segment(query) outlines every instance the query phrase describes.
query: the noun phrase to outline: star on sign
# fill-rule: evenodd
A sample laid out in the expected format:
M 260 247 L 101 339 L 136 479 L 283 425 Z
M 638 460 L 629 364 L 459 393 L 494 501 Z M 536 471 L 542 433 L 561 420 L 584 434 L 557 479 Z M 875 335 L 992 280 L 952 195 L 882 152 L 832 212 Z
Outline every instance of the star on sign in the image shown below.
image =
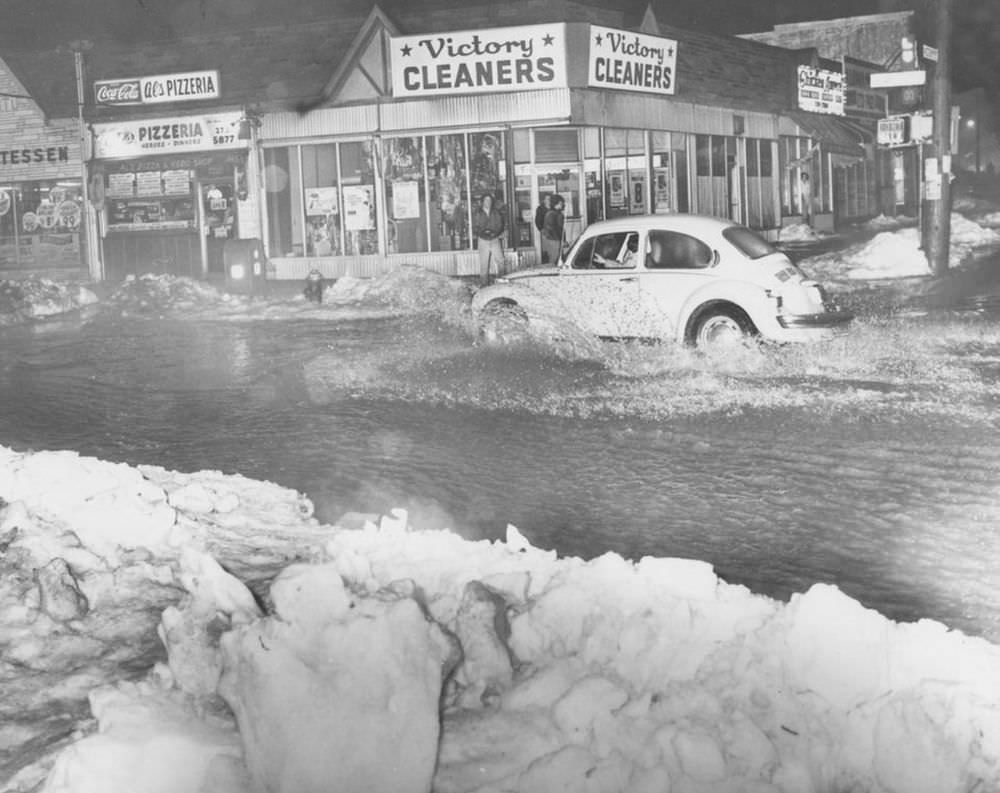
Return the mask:
M 602 35 L 598 34 L 596 37 L 595 41 L 598 46 L 600 46 L 602 42 Z
M 401 48 L 401 54 L 405 57 L 410 55 L 413 49 L 407 44 Z
M 543 37 L 543 46 L 552 46 L 554 41 L 553 35 L 548 34 Z

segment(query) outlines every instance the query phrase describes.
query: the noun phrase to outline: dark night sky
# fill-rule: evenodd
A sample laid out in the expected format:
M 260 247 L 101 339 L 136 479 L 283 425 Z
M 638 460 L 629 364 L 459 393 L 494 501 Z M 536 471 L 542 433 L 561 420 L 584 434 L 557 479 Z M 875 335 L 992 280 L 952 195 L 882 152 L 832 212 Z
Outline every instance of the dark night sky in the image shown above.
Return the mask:
M 132 40 L 147 38 L 162 38 L 208 28 L 236 28 L 298 20 L 352 8 L 362 13 L 370 7 L 368 0 L 3 0 L 4 13 L 0 25 L 0 49 L 48 49 L 76 38 Z M 764 30 L 778 23 L 912 9 L 923 15 L 927 30 L 933 30 L 934 0 L 719 0 L 653 0 L 659 18 L 669 24 L 699 30 L 734 33 Z M 1000 81 L 1000 0 L 955 0 L 954 73 L 960 88 L 982 85 L 991 88 Z M 395 4 L 445 3 L 449 0 L 383 0 L 382 5 L 390 12 Z M 598 5 L 602 0 L 583 0 Z

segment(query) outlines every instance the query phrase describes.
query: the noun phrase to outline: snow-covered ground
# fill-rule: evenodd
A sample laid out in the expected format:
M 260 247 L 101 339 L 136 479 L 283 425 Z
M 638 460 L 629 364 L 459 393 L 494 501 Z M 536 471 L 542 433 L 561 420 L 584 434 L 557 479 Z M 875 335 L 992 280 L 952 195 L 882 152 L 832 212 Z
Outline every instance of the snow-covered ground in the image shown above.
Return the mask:
M 22 767 L 5 789 L 71 793 L 288 791 L 789 791 L 987 791 L 1000 787 L 1000 648 L 929 621 L 898 625 L 823 584 L 781 603 L 719 580 L 707 564 L 693 560 L 645 558 L 634 563 L 611 554 L 586 562 L 535 548 L 512 527 L 505 542 L 469 542 L 448 531 L 409 531 L 405 514 L 389 515 L 358 530 L 318 525 L 306 498 L 277 486 L 213 472 L 189 474 L 107 463 L 66 452 L 15 453 L 0 447 L 0 565 L 0 681 L 6 768 Z M 72 705 L 88 695 L 92 719 Z M 158 641 L 167 652 L 150 672 Z

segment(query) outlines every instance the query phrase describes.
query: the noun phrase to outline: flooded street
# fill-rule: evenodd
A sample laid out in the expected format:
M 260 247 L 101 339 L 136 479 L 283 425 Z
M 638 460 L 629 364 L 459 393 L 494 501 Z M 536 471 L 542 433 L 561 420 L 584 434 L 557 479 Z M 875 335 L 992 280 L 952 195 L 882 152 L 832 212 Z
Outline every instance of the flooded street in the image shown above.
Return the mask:
M 631 558 L 652 555 L 707 559 L 725 579 L 780 598 L 826 581 L 895 619 L 936 618 L 951 626 L 1000 640 L 1000 403 L 1000 322 L 983 311 L 940 312 L 861 321 L 849 335 L 818 347 L 747 349 L 708 357 L 668 345 L 600 344 L 583 340 L 493 348 L 476 345 L 465 327 L 429 317 L 362 317 L 331 310 L 321 318 L 310 315 L 218 320 L 116 318 L 105 312 L 88 319 L 52 321 L 0 331 L 0 441 L 19 449 L 67 448 L 106 459 L 186 470 L 215 469 L 273 481 L 307 492 L 327 523 L 349 511 L 378 512 L 405 506 L 418 528 L 453 528 L 469 538 L 497 538 L 511 522 L 537 545 L 588 558 L 612 550 Z

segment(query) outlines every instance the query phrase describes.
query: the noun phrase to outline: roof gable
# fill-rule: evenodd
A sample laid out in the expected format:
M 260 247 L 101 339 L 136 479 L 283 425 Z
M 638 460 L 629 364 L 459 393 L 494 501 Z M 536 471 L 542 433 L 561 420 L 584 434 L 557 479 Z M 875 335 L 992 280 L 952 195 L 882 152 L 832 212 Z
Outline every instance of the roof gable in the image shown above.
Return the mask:
M 323 90 L 324 103 L 345 103 L 359 101 L 369 101 L 391 94 L 391 74 L 389 65 L 390 37 L 400 34 L 395 25 L 384 13 L 379 6 L 375 5 L 357 33 L 347 52 Z

